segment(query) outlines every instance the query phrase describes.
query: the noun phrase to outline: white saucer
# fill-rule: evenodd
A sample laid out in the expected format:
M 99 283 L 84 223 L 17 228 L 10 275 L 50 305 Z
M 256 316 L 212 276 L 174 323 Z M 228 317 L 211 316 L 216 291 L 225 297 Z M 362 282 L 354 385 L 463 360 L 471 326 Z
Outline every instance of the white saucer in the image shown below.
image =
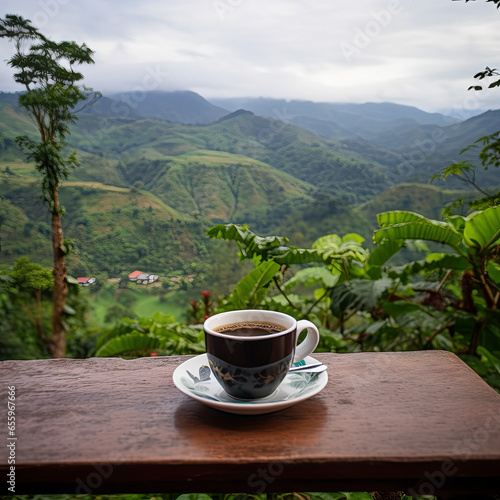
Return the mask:
M 273 412 L 287 408 L 310 398 L 318 393 L 326 386 L 328 379 L 327 372 L 315 373 L 308 373 L 294 372 L 288 373 L 284 380 L 273 394 L 265 398 L 254 400 L 238 400 L 233 398 L 226 393 L 215 379 L 209 368 L 207 354 L 202 354 L 188 360 L 177 367 L 173 374 L 173 382 L 178 389 L 188 396 L 211 407 L 230 413 L 254 415 Z M 307 362 L 314 362 L 314 358 L 308 357 Z

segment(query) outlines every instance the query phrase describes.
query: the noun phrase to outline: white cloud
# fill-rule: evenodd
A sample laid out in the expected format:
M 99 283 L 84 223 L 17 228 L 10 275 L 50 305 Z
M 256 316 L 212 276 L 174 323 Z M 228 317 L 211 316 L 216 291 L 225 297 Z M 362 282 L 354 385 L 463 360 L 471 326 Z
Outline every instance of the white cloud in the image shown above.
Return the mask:
M 46 35 L 55 40 L 69 39 L 87 43 L 96 53 L 96 65 L 83 69 L 87 84 L 104 91 L 138 88 L 155 70 L 160 76 L 154 81 L 158 89 L 188 89 L 200 92 L 204 97 L 241 96 L 264 96 L 342 102 L 390 101 L 418 106 L 429 111 L 462 106 L 464 102 L 475 101 L 479 107 L 500 107 L 500 92 L 490 92 L 472 99 L 466 89 L 473 82 L 472 76 L 487 65 L 495 67 L 498 61 L 497 38 L 500 11 L 484 0 L 469 3 L 447 0 L 352 0 L 345 2 L 326 0 L 146 0 L 140 3 L 127 0 L 88 0 L 84 5 L 73 0 L 3 0 L 4 12 L 20 14 L 32 20 Z M 0 71 L 0 90 L 15 90 L 10 69 Z M 12 48 L 5 40 L 0 40 L 0 60 L 9 58 Z

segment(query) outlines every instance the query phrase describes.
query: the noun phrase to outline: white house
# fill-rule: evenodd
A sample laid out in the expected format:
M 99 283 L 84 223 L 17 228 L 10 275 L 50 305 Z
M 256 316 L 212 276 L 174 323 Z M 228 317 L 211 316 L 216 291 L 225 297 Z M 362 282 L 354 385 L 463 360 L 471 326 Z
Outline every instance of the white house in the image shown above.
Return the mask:
M 129 277 L 130 281 L 133 281 L 139 284 L 149 284 L 154 282 L 158 280 L 160 276 L 156 275 L 147 273 L 143 273 L 142 271 L 135 271 L 131 273 L 130 273 L 128 277 Z
M 81 278 L 77 278 L 77 280 L 81 286 L 88 286 L 96 282 L 96 278 L 92 277 L 93 278 L 79 277 Z

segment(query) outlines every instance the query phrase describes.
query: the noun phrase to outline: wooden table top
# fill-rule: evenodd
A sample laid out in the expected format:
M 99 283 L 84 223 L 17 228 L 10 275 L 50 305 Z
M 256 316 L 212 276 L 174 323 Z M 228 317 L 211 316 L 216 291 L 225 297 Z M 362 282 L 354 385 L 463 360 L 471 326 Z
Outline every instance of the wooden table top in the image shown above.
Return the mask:
M 395 353 L 314 354 L 328 366 L 329 382 L 319 394 L 288 409 L 265 415 L 235 415 L 213 409 L 181 393 L 172 383 L 173 370 L 188 356 L 157 357 L 128 360 L 109 358 L 7 361 L 0 363 L 2 427 L 7 435 L 7 387 L 15 386 L 16 443 L 15 448 L 15 493 L 98 493 L 225 492 L 267 493 L 272 492 L 405 490 L 415 494 L 433 494 L 471 490 L 500 490 L 500 396 L 455 355 L 441 350 Z M 0 459 L 1 477 L 10 471 L 4 444 Z

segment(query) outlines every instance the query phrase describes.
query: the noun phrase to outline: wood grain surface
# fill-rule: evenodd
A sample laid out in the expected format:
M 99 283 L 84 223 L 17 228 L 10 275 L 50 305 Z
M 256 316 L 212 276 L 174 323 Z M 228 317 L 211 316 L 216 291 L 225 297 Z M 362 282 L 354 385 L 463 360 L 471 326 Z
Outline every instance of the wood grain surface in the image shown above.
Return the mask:
M 215 492 L 252 492 L 407 490 L 411 493 L 444 495 L 459 491 L 500 491 L 500 396 L 453 354 L 441 350 L 397 353 L 314 354 L 330 368 L 327 388 L 309 400 L 276 413 L 254 416 L 229 414 L 210 408 L 184 395 L 172 383 L 172 372 L 187 356 L 142 358 L 135 360 L 112 359 L 9 361 L 0 362 L 2 421 L 7 422 L 7 386 L 16 386 L 16 494 L 31 493 Z M 7 451 L 0 455 L 0 473 L 8 473 Z

